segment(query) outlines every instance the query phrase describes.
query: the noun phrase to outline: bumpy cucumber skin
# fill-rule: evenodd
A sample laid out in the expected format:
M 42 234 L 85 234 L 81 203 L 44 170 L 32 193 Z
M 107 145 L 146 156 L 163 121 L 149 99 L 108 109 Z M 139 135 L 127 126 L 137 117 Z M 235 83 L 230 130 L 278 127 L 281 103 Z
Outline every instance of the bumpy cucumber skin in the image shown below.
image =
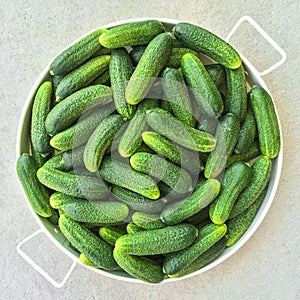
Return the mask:
M 141 59 L 135 69 L 126 88 L 126 99 L 129 104 L 135 105 L 145 98 L 149 90 L 157 77 L 164 66 L 171 52 L 172 46 L 172 40 L 171 36 L 167 33 L 161 33 L 152 40 L 148 45 Z
M 70 243 L 77 249 L 82 253 L 89 259 L 98 266 L 103 269 L 110 270 L 114 270 L 118 268 L 117 264 L 113 257 L 113 247 L 108 244 L 102 240 L 78 223 L 67 216 L 63 214 L 59 219 L 59 227 L 61 231 Z
M 148 111 L 147 110 L 146 120 L 147 122 L 153 130 L 166 137 L 172 141 L 180 145 L 189 149 L 201 152 L 211 152 L 215 148 L 216 144 L 216 140 L 213 136 L 209 134 L 193 128 L 185 124 L 178 120 L 170 114 L 162 109 L 153 109 Z
M 171 108 L 175 116 L 181 121 L 189 126 L 194 127 L 195 125 L 195 119 L 192 113 L 192 109 L 189 95 L 182 75 L 177 69 L 173 68 L 166 68 L 162 74 L 163 79 L 162 82 L 163 89 L 166 97 L 166 100 L 170 102 Z
M 210 76 L 217 87 L 224 83 L 225 81 L 225 71 L 224 67 L 220 64 L 211 64 L 209 65 L 205 65 L 206 70 Z
M 126 229 L 127 233 L 130 234 L 141 231 L 145 230 L 143 229 L 135 224 L 136 223 L 131 222 L 127 224 Z
M 54 59 L 50 66 L 50 71 L 49 71 L 51 75 L 64 75 L 68 73 L 79 66 L 92 56 L 96 52 L 103 47 L 99 43 L 99 38 L 102 33 L 106 31 L 106 29 L 98 29 L 86 36 L 76 43 L 65 50 Z
M 243 235 L 247 230 L 251 224 L 255 217 L 259 209 L 265 198 L 266 192 L 268 190 L 264 190 L 252 204 L 245 210 L 242 213 L 231 219 L 227 222 L 227 232 L 226 236 L 228 240 L 227 241 L 226 246 L 230 247 L 234 245 Z
M 226 68 L 226 76 L 227 92 L 225 100 L 225 111 L 228 112 L 233 113 L 240 121 L 244 120 L 247 110 L 247 90 L 245 74 L 243 65 L 241 64 L 239 68 L 233 70 Z
M 112 89 L 115 106 L 117 111 L 120 115 L 126 119 L 131 119 L 135 111 L 135 107 L 127 103 L 125 97 L 125 92 L 126 86 L 133 72 L 133 65 L 130 57 L 126 49 L 114 49 L 111 53 L 111 57 L 109 67 L 110 78 Z
M 112 143 L 115 136 L 121 128 L 125 123 L 125 121 L 121 115 L 117 114 L 112 114 L 104 119 L 97 127 L 92 134 L 86 144 L 83 157 L 85 168 L 91 172 L 96 172 L 100 166 L 101 162 L 106 150 Z
M 109 87 L 102 85 L 93 85 L 80 90 L 66 98 L 62 102 L 57 104 L 49 113 L 46 119 L 45 124 L 46 129 L 48 133 L 52 136 L 66 129 L 70 126 L 81 116 L 83 112 L 96 107 L 109 101 L 112 97 L 111 89 Z
M 143 45 L 147 44 L 156 36 L 161 33 L 165 31 L 162 23 L 158 21 L 154 20 L 146 20 L 148 21 L 134 22 L 122 25 L 120 25 L 110 29 L 101 35 L 99 39 L 100 44 L 107 48 L 113 49 L 114 48 L 121 48 L 126 46 L 130 46 Z
M 176 253 L 171 254 L 166 258 L 164 262 L 163 267 L 164 272 L 168 275 L 174 275 L 180 272 L 186 268 L 194 262 L 197 258 L 211 247 L 221 239 L 225 235 L 227 228 L 225 224 L 220 225 L 214 224 L 208 224 L 199 230 L 197 238 L 191 246 L 184 250 Z
M 259 140 L 260 149 L 262 154 L 270 158 L 275 158 L 279 154 L 281 141 L 280 140 L 280 131 L 277 117 L 272 99 L 268 93 L 261 87 L 253 86 L 250 92 L 250 99 L 252 106 L 257 125 Z
M 84 265 L 87 266 L 97 268 L 99 268 L 98 265 L 93 262 L 89 259 L 82 253 L 81 253 L 79 257 L 80 262 Z
M 89 115 L 82 120 L 70 127 L 52 137 L 50 141 L 50 145 L 54 148 L 60 150 L 69 150 L 85 144 L 99 123 L 103 121 L 114 109 L 114 106 L 111 104 L 109 104 L 103 107 L 102 107 Z
M 252 176 L 252 169 L 245 163 L 238 162 L 231 165 L 225 172 L 225 174 L 221 184 L 221 192 L 215 200 L 210 206 L 209 214 L 212 221 L 216 224 L 222 224 L 226 221 L 235 202 L 242 190 L 246 188 L 251 180 Z
M 134 47 L 130 52 L 130 54 L 129 52 L 131 58 L 134 65 L 136 66 L 140 60 L 146 48 L 146 46 L 136 46 L 138 47 Z
M 66 168 L 64 164 L 63 159 L 64 151 L 53 156 L 46 161 L 42 166 L 49 169 L 55 169 L 63 171 L 69 171 L 73 169 L 71 168 Z
M 70 203 L 82 202 L 85 199 L 75 197 L 73 196 L 67 195 L 63 193 L 59 192 L 54 192 L 50 197 L 50 204 L 52 208 L 57 209 L 61 209 L 62 207 L 62 205 Z
M 231 219 L 238 215 L 247 209 L 258 197 L 262 192 L 268 183 L 270 176 L 272 167 L 272 163 L 270 159 L 265 156 L 258 157 L 252 166 L 253 174 L 252 179 L 249 184 L 245 189 L 239 196 L 233 207 L 229 216 L 229 219 Z
M 94 199 L 99 199 L 103 198 L 108 194 L 109 190 L 101 179 L 85 176 L 78 176 L 54 169 L 50 169 L 43 167 L 37 170 L 37 176 L 40 182 L 51 189 L 60 192 L 73 196 L 81 198 Z
M 205 29 L 195 25 L 187 23 L 177 23 L 173 29 L 174 34 L 177 39 L 187 47 L 191 48 L 198 52 L 204 53 L 206 55 L 210 57 L 227 68 L 234 69 L 238 68 L 241 64 L 241 59 L 238 53 L 226 42 L 217 36 Z
M 138 171 L 149 175 L 161 180 L 168 185 L 175 191 L 182 194 L 186 193 L 192 189 L 192 180 L 189 174 L 185 171 L 176 165 L 156 155 L 144 152 L 139 152 L 132 155 L 130 159 L 130 163 L 133 168 Z
M 161 217 L 164 223 L 168 225 L 172 225 L 177 224 L 190 217 L 194 215 L 210 204 L 217 196 L 219 194 L 221 185 L 219 181 L 215 179 L 208 179 L 195 190 L 191 195 L 184 199 L 180 201 L 178 201 L 166 206 L 161 213 Z
M 162 228 L 166 226 L 166 224 L 160 219 L 160 215 L 158 214 L 152 214 L 141 212 L 135 212 L 132 216 L 132 221 L 138 226 L 144 229 L 149 230 Z
M 240 130 L 240 125 L 239 120 L 231 113 L 227 113 L 229 114 L 224 115 L 220 121 L 217 127 L 216 136 L 217 144 L 214 150 L 210 153 L 205 166 L 204 174 L 206 178 L 215 178 L 222 172 L 226 165 L 228 158 L 230 157 L 237 142 Z
M 160 213 L 164 206 L 164 199 L 160 199 L 156 201 L 154 201 L 139 194 L 123 188 L 118 186 L 114 186 L 112 190 L 112 192 L 116 198 L 124 203 L 133 210 L 135 211 L 139 211 L 149 213 Z
M 77 170 L 84 169 L 83 155 L 85 146 L 84 145 L 71 150 L 61 152 L 62 154 L 62 160 L 61 162 L 65 170 Z
M 194 225 L 188 224 L 178 224 L 180 225 L 168 226 L 157 229 L 141 231 L 134 233 L 125 235 L 121 237 L 117 240 L 115 245 L 116 249 L 121 249 L 128 254 L 141 256 L 146 255 L 150 255 L 171 253 L 177 251 L 181 250 L 191 245 L 197 237 L 198 231 Z
M 81 66 L 69 73 L 63 78 L 57 87 L 55 94 L 56 96 L 56 101 L 58 102 L 64 99 L 68 96 L 83 88 L 87 86 L 95 80 L 98 76 L 102 74 L 107 70 L 109 66 L 110 56 L 108 55 L 104 55 L 92 59 L 87 62 Z
M 126 233 L 125 231 L 115 227 L 104 227 L 104 226 L 99 228 L 99 236 L 110 245 L 115 246 L 115 243 L 117 239 Z
M 155 200 L 160 197 L 160 192 L 158 187 L 156 183 L 152 180 L 150 176 L 146 175 L 136 171 L 126 164 L 118 161 L 114 161 L 109 158 L 105 158 L 102 162 L 99 171 L 100 176 L 106 181 L 113 184 L 127 189 L 140 194 L 148 198 Z
M 50 158 L 50 154 L 46 156 L 42 155 L 33 148 L 31 144 L 31 156 L 33 157 L 36 162 L 38 166 L 39 167 L 40 167 Z
M 95 79 L 91 84 L 92 85 L 96 85 L 98 84 L 110 86 L 111 85 L 110 81 L 110 77 L 109 70 L 106 71 Z
M 50 141 L 50 137 L 47 132 L 45 126 L 45 121 L 48 114 L 51 108 L 53 87 L 51 82 L 46 81 L 40 85 L 34 99 L 32 110 L 31 127 L 31 137 L 32 147 L 39 153 L 44 156 L 46 156 L 50 153 L 52 149 L 49 142 Z
M 38 180 L 36 173 L 38 166 L 36 162 L 33 157 L 26 153 L 23 153 L 18 159 L 16 167 L 17 174 L 27 198 L 33 209 L 38 215 L 46 218 L 52 216 L 52 209 L 49 203 L 49 196 L 50 198 L 49 192 L 46 187 L 41 184 Z
M 195 97 L 195 100 L 200 109 L 200 112 L 211 118 L 216 118 L 220 116 L 224 108 L 223 103 L 222 97 L 215 84 L 211 77 L 206 70 L 203 64 L 198 57 L 192 54 L 185 54 L 181 60 L 181 68 L 183 72 L 185 78 Z
M 159 104 L 157 99 L 145 99 L 139 104 L 137 109 L 133 117 L 130 121 L 121 139 L 119 144 L 118 149 L 119 154 L 123 157 L 129 157 L 141 146 L 142 142 L 142 133 L 147 129 L 146 116 L 146 111 L 151 108 L 155 107 Z

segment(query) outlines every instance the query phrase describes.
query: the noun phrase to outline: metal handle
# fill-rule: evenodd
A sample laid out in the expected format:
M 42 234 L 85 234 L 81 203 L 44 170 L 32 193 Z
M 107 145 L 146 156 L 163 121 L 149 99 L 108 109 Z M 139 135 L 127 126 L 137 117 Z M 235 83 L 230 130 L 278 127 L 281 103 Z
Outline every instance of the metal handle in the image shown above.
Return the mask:
M 257 23 L 249 16 L 244 15 L 240 18 L 233 27 L 232 29 L 226 38 L 226 41 L 229 42 L 229 41 L 232 36 L 243 22 L 246 21 L 250 23 L 261 35 L 263 37 L 267 40 L 269 44 L 273 46 L 276 51 L 281 55 L 281 59 L 276 63 L 265 70 L 261 72 L 257 72 L 261 75 L 259 76 L 264 76 L 268 74 L 277 68 L 285 62 L 287 58 L 287 56 L 285 52 Z
M 44 233 L 42 229 L 39 229 L 31 234 L 22 241 L 17 245 L 17 253 L 26 261 L 37 271 L 49 282 L 56 288 L 60 288 L 64 286 L 75 267 L 76 266 L 76 262 L 74 259 L 71 266 L 65 276 L 61 282 L 59 282 L 55 280 L 43 269 L 26 254 L 21 248 L 24 244 L 28 242 L 36 236 L 41 233 Z

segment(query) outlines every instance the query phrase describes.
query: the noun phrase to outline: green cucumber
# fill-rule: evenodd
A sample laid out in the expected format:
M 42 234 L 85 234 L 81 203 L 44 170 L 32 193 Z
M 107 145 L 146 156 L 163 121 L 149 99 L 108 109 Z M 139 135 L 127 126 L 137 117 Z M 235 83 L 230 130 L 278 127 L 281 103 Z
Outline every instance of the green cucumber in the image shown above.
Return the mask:
M 198 257 L 210 248 L 220 240 L 225 234 L 227 228 L 225 224 L 220 225 L 214 224 L 208 224 L 199 230 L 197 238 L 191 246 L 184 250 L 179 252 L 170 254 L 165 260 L 163 266 L 163 270 L 168 276 L 177 274 L 186 268 L 194 263 Z
M 149 146 L 144 143 L 142 143 L 139 147 L 135 152 L 135 153 L 138 152 L 146 152 L 154 154 L 156 152 L 152 150 Z
M 54 169 L 49 169 L 42 166 L 37 172 L 37 176 L 39 181 L 46 186 L 51 189 L 73 196 L 81 198 L 94 199 L 99 199 L 103 198 L 107 195 L 109 191 L 105 184 L 100 178 L 96 178 L 85 176 L 78 176 Z
M 133 63 L 136 66 L 138 64 L 141 58 L 145 51 L 146 47 L 147 46 L 136 46 L 138 47 L 134 47 L 130 52 L 131 53 L 129 53 Z
M 233 69 L 238 68 L 241 64 L 241 59 L 239 55 L 234 48 L 222 39 L 209 31 L 196 25 L 191 24 L 187 23 L 177 23 L 173 29 L 174 34 L 176 38 L 183 44 L 187 47 L 191 48 L 198 52 L 203 53 L 222 65 L 227 68 Z
M 162 181 L 171 187 L 175 191 L 182 194 L 186 193 L 192 189 L 192 180 L 189 174 L 185 171 L 176 165 L 156 155 L 144 152 L 139 152 L 132 155 L 130 159 L 130 163 L 133 168 L 138 171 L 147 174 L 156 178 Z
M 66 129 L 70 126 L 85 112 L 109 101 L 112 97 L 111 90 L 109 87 L 101 85 L 93 85 L 80 90 L 66 98 L 65 100 L 55 106 L 49 113 L 45 121 L 45 126 L 48 133 L 52 136 Z
M 159 104 L 157 99 L 145 99 L 139 104 L 137 109 L 133 117 L 129 122 L 128 126 L 125 131 L 121 139 L 119 144 L 118 149 L 119 154 L 123 157 L 129 157 L 139 148 L 142 143 L 142 139 L 141 134 L 147 129 L 146 116 L 146 111 L 151 108 L 155 107 Z
M 125 123 L 125 121 L 121 115 L 117 114 L 112 114 L 104 119 L 97 127 L 92 134 L 89 139 L 85 147 L 83 158 L 85 167 L 91 172 L 96 172 L 100 166 L 101 162 L 106 150 L 112 143 L 114 138 L 118 132 Z
M 132 222 L 131 222 L 127 224 L 126 229 L 127 233 L 130 234 L 141 231 L 145 230 L 143 229 Z
M 104 55 L 92 59 L 87 62 L 66 75 L 61 81 L 57 87 L 55 94 L 56 96 L 56 102 L 59 102 L 77 91 L 87 86 L 95 80 L 98 76 L 102 74 L 107 70 L 109 66 L 110 56 L 108 55 Z
M 279 154 L 281 141 L 280 140 L 280 131 L 275 109 L 272 99 L 268 92 L 261 87 L 253 86 L 250 92 L 250 99 L 252 106 L 257 125 L 259 140 L 260 149 L 262 154 L 270 158 L 275 158 Z
M 133 72 L 133 65 L 130 57 L 126 49 L 113 49 L 111 53 L 111 57 L 109 67 L 110 78 L 113 95 L 115 106 L 117 111 L 120 115 L 126 119 L 131 119 L 135 111 L 135 107 L 127 103 L 125 97 L 125 92 L 126 86 Z
M 196 103 L 200 107 L 200 112 L 211 118 L 216 118 L 220 116 L 222 112 L 224 107 L 222 98 L 220 93 L 217 88 L 217 87 L 209 74 L 203 64 L 198 57 L 192 54 L 186 54 L 182 57 L 181 64 L 181 68 L 185 78 L 193 94 L 194 94 Z
M 54 148 L 60 150 L 69 150 L 85 144 L 99 123 L 103 121 L 103 119 L 107 117 L 114 109 L 113 103 L 111 103 L 100 108 L 93 112 L 89 115 L 65 130 L 58 133 L 52 137 L 50 141 L 50 145 Z
M 126 163 L 110 159 L 111 158 L 105 158 L 102 162 L 99 172 L 100 176 L 106 181 L 110 183 L 127 189 L 142 195 L 146 197 L 154 200 L 160 198 L 160 192 L 157 185 L 151 177 L 145 174 L 138 172 L 133 169 Z
M 129 104 L 136 105 L 145 98 L 147 94 L 155 80 L 158 75 L 163 68 L 171 52 L 172 46 L 172 39 L 169 33 L 161 33 L 154 38 L 148 45 L 141 59 L 135 69 L 126 88 L 126 99 Z
M 53 61 L 50 65 L 49 71 L 51 75 L 64 75 L 68 73 L 79 66 L 92 56 L 96 52 L 103 47 L 99 43 L 99 38 L 102 33 L 106 31 L 106 29 L 97 29 L 74 44 L 59 54 Z
M 73 169 L 71 168 L 66 168 L 64 164 L 63 159 L 64 152 L 61 152 L 57 154 L 48 159 L 42 166 L 49 169 L 55 169 L 63 171 L 69 171 Z
M 17 174 L 22 186 L 26 196 L 32 208 L 38 215 L 46 218 L 52 216 L 52 209 L 49 203 L 49 196 L 50 198 L 49 192 L 46 187 L 41 184 L 38 180 L 36 173 L 38 169 L 38 166 L 36 162 L 33 157 L 26 153 L 23 153 L 18 159 L 16 167 Z
M 240 162 L 236 162 L 229 167 L 225 172 L 224 177 L 221 184 L 221 192 L 215 200 L 210 206 L 209 214 L 212 221 L 216 224 L 223 224 L 227 219 L 233 206 L 239 195 L 249 184 L 251 180 L 252 176 L 252 170 L 247 164 Z
M 195 126 L 196 129 L 207 132 L 213 135 L 215 135 L 216 129 L 219 122 L 219 120 L 218 119 L 206 118 L 208 117 L 201 118 L 201 116 L 200 116 Z
M 180 194 L 177 192 L 176 192 L 170 187 L 166 184 L 163 182 L 161 181 L 157 183 L 160 190 L 162 198 L 164 203 L 171 203 L 178 200 L 184 199 L 187 195 L 188 194 Z
M 56 90 L 59 84 L 62 80 L 64 76 L 65 75 L 54 75 L 52 78 L 52 83 L 54 92 L 56 92 Z
M 175 117 L 181 121 L 189 126 L 194 127 L 195 125 L 195 119 L 192 113 L 192 109 L 189 95 L 181 72 L 176 69 L 172 68 L 166 68 L 162 74 L 163 79 L 162 82 L 163 90 L 166 96 L 166 100 L 170 102 L 171 109 Z
M 247 110 L 247 90 L 245 74 L 244 69 L 242 64 L 238 68 L 233 70 L 226 68 L 226 79 L 227 91 L 225 101 L 225 111 L 228 112 L 233 113 L 240 121 L 244 120 Z
M 159 214 L 151 214 L 143 212 L 135 212 L 132 216 L 132 221 L 138 226 L 144 229 L 149 230 L 162 228 L 166 226 L 166 224 L 162 222 L 162 221 Z
M 92 85 L 97 85 L 97 84 L 110 86 L 111 85 L 110 80 L 110 74 L 108 69 L 107 71 L 106 71 L 95 79 L 91 84 Z
M 52 214 L 49 218 L 48 216 L 48 219 L 52 224 L 56 226 L 57 225 L 58 225 L 59 214 L 58 210 L 54 209 L 52 210 Z
M 164 199 L 160 199 L 156 201 L 154 201 L 139 194 L 123 188 L 118 186 L 113 186 L 112 191 L 113 195 L 119 200 L 126 204 L 129 208 L 135 211 L 139 211 L 149 213 L 160 213 L 164 206 Z
M 126 24 L 119 25 L 110 29 L 101 35 L 99 39 L 100 44 L 107 48 L 119 48 L 127 46 L 131 46 L 142 45 L 148 44 L 154 37 L 161 33 L 165 30 L 163 25 L 161 22 L 154 20 L 148 20 L 144 21 L 134 22 Z
M 47 156 L 42 155 L 38 152 L 35 149 L 31 144 L 31 155 L 34 159 L 36 162 L 38 166 L 39 167 L 40 167 L 51 157 L 50 154 Z
M 87 266 L 97 268 L 99 268 L 98 265 L 93 262 L 89 259 L 82 253 L 81 253 L 79 257 L 80 262 L 84 265 Z
M 189 246 L 193 243 L 197 236 L 198 231 L 193 225 L 189 224 L 178 224 L 180 225 L 169 226 L 157 229 L 141 231 L 130 234 L 124 235 L 117 240 L 115 245 L 115 249 L 121 250 L 128 254 L 140 256 L 147 255 L 163 254 L 170 253 L 181 250 Z
M 210 152 L 215 148 L 216 144 L 216 139 L 211 135 L 207 133 L 193 128 L 183 123 L 164 110 L 156 108 L 151 110 L 147 111 L 146 119 L 147 123 L 151 126 L 153 130 L 162 135 L 163 135 L 172 141 L 186 148 L 197 151 L 202 152 Z
M 216 178 L 224 169 L 226 165 L 228 159 L 231 155 L 236 144 L 239 136 L 240 129 L 240 125 L 239 120 L 231 113 L 227 113 L 229 114 L 224 115 L 217 126 L 216 135 L 217 144 L 214 150 L 210 153 L 205 166 L 204 174 L 206 178 Z
M 51 108 L 53 87 L 51 82 L 46 81 L 42 83 L 38 89 L 34 99 L 32 110 L 31 127 L 31 137 L 32 147 L 39 153 L 43 156 L 47 156 L 51 151 L 52 149 L 49 143 L 50 137 L 47 132 L 45 126 L 45 121 L 48 114 Z
M 227 226 L 228 230 L 226 235 L 228 240 L 227 241 L 226 245 L 229 247 L 233 246 L 244 234 L 247 231 L 255 217 L 260 207 L 264 200 L 266 195 L 267 189 L 265 189 L 251 205 L 245 210 L 242 213 L 231 219 L 227 222 Z
M 57 209 L 62 209 L 62 206 L 65 204 L 79 202 L 83 201 L 84 199 L 68 195 L 65 194 L 60 192 L 54 192 L 50 197 L 50 204 L 52 208 Z
M 209 205 L 202 209 L 197 213 L 184 220 L 184 222 L 194 225 L 197 227 L 198 225 L 207 220 L 211 223 L 211 220 L 209 218 Z
M 126 233 L 125 231 L 119 228 L 115 227 L 107 227 L 102 226 L 104 227 L 100 227 L 99 232 L 99 236 L 110 245 L 114 246 L 117 239 Z
M 194 215 L 210 204 L 217 196 L 219 194 L 221 185 L 219 181 L 215 179 L 208 179 L 195 190 L 191 195 L 184 199 L 180 201 L 178 201 L 166 206 L 161 213 L 161 217 L 164 223 L 168 225 L 172 225 L 177 224 L 190 217 Z
M 71 150 L 70 150 L 62 152 L 62 159 L 61 163 L 63 164 L 65 170 L 74 170 L 78 171 L 79 170 L 84 169 L 83 155 L 85 146 L 84 145 Z
M 225 72 L 224 67 L 220 64 L 211 64 L 209 65 L 205 65 L 206 70 L 210 76 L 217 87 L 218 87 L 224 83 L 225 81 Z
M 270 159 L 265 156 L 261 156 L 255 160 L 252 166 L 253 174 L 252 179 L 249 184 L 239 196 L 233 207 L 229 216 L 229 219 L 231 219 L 238 215 L 247 209 L 258 197 L 263 191 L 269 181 L 272 167 L 272 163 Z
M 61 231 L 69 242 L 77 249 L 82 253 L 90 260 L 95 264 L 101 268 L 107 270 L 114 270 L 118 267 L 113 257 L 113 247 L 102 240 L 94 234 L 74 220 L 63 214 L 59 219 L 59 227 Z

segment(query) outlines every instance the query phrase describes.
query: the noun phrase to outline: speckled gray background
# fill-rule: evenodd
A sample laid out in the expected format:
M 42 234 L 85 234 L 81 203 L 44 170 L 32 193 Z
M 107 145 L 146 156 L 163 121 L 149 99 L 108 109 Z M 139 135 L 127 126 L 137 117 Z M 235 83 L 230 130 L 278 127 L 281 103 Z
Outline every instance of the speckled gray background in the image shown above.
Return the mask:
M 0 263 L 0 299 L 203 299 L 300 299 L 300 199 L 299 195 L 300 169 L 299 145 L 300 141 L 299 115 L 300 111 L 299 98 L 300 93 L 299 84 L 300 43 L 299 38 L 300 2 L 291 0 L 265 1 L 176 1 L 131 1 L 81 1 L 8 1 L 0 0 L 0 66 L 1 70 L 0 91 L 0 130 L 1 140 L 0 179 L 1 185 L 0 218 L 1 222 L 0 239 L 1 250 Z M 26 204 L 15 174 L 15 146 L 18 121 L 27 95 L 40 72 L 54 55 L 76 38 L 105 23 L 127 18 L 152 16 L 179 19 L 198 23 L 220 35 L 225 37 L 239 17 L 245 14 L 252 16 L 286 51 L 288 58 L 285 64 L 264 78 L 272 93 L 279 112 L 284 135 L 284 160 L 281 181 L 271 209 L 258 230 L 242 249 L 219 266 L 201 275 L 175 283 L 154 286 L 150 285 L 129 284 L 98 275 L 80 266 L 76 267 L 69 280 L 63 288 L 55 289 L 24 261 L 16 252 L 16 244 L 38 228 Z M 278 56 L 245 25 L 234 39 L 235 44 L 260 69 L 275 62 Z M 46 265 L 51 274 L 56 274 L 61 279 L 70 261 L 56 250 L 48 239 L 38 239 L 24 248 L 27 252 L 36 257 L 38 262 Z

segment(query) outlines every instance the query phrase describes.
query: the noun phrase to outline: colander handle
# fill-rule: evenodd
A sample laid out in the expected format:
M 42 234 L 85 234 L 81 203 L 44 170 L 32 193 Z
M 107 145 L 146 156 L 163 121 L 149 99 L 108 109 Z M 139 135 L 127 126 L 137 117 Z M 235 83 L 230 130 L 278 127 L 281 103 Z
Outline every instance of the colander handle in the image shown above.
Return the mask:
M 268 74 L 277 68 L 285 62 L 287 58 L 287 56 L 285 52 L 257 23 L 249 16 L 245 15 L 240 18 L 233 27 L 229 34 L 227 35 L 226 39 L 227 43 L 239 27 L 243 22 L 248 22 L 256 29 L 258 33 L 260 33 L 262 37 L 264 37 L 271 46 L 273 46 L 276 51 L 281 55 L 281 59 L 273 65 L 266 69 L 266 70 L 259 72 L 260 76 L 264 76 Z
M 29 257 L 21 248 L 22 246 L 38 235 L 45 232 L 41 229 L 39 229 L 31 234 L 22 241 L 17 245 L 17 253 L 26 261 L 37 271 L 49 282 L 56 288 L 60 288 L 64 286 L 75 267 L 76 266 L 76 262 L 74 259 L 71 266 L 65 276 L 61 282 L 59 282 L 54 279 L 40 266 Z

